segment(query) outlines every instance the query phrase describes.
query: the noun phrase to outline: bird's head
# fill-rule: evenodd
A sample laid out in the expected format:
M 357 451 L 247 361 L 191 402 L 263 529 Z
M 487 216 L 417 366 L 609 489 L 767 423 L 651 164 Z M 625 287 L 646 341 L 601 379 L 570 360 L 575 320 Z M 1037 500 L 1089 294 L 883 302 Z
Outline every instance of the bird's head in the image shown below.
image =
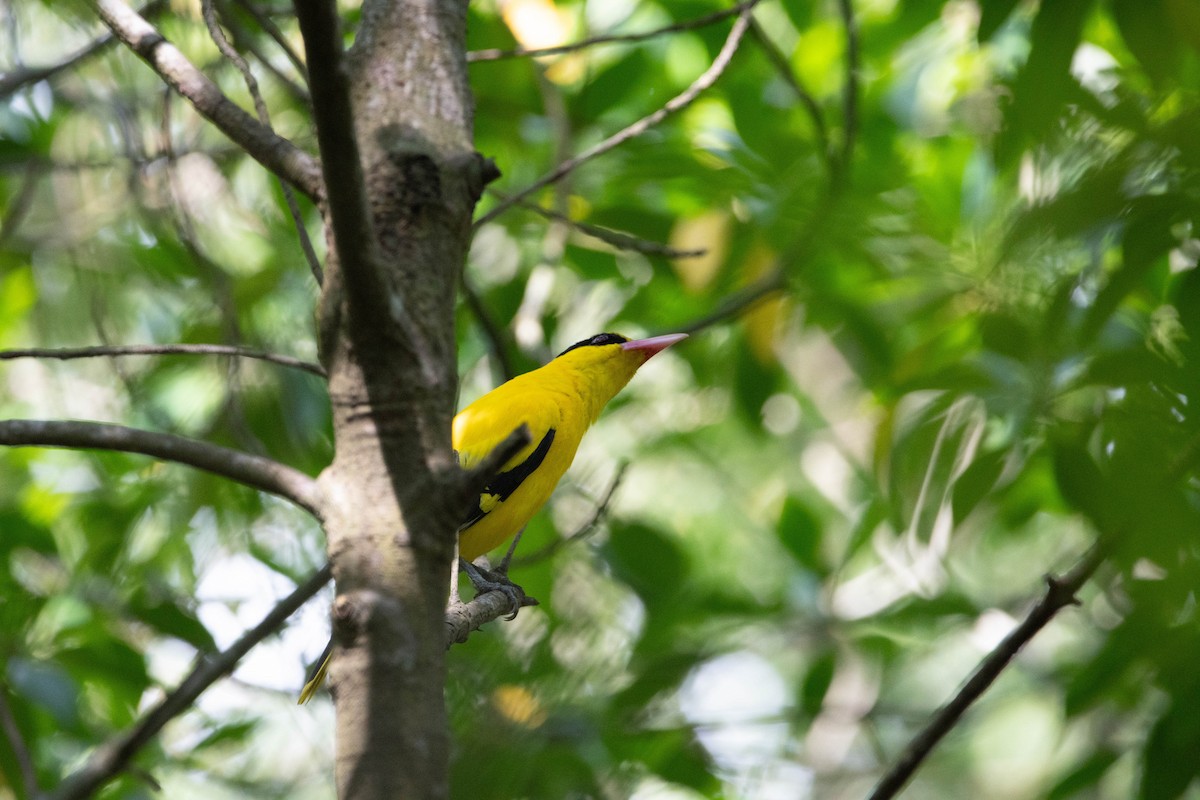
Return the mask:
M 551 364 L 572 374 L 580 390 L 591 396 L 597 406 L 596 413 L 626 385 L 640 367 L 655 354 L 686 338 L 688 334 L 671 334 L 636 340 L 631 340 L 616 333 L 601 333 L 576 343 L 559 354 Z

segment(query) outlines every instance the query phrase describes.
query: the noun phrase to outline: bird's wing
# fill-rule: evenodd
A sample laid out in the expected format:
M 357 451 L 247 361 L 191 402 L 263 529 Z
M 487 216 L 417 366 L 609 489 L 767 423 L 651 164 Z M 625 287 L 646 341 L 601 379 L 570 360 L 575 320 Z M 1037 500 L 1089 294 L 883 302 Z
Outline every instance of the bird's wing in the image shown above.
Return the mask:
M 543 462 L 554 440 L 556 429 L 549 428 L 529 455 L 515 465 L 496 474 L 485 486 L 480 495 L 479 503 L 462 523 L 460 530 L 466 529 L 480 520 L 500 503 L 506 500 Z
M 516 491 L 542 464 L 554 441 L 560 410 L 553 399 L 536 391 L 506 391 L 502 388 L 477 401 L 458 415 L 454 422 L 454 446 L 462 468 L 471 468 L 499 445 L 521 424 L 529 426 L 532 441 L 504 465 L 501 471 L 490 480 L 481 494 L 479 503 L 462 523 L 461 531 L 475 524 Z

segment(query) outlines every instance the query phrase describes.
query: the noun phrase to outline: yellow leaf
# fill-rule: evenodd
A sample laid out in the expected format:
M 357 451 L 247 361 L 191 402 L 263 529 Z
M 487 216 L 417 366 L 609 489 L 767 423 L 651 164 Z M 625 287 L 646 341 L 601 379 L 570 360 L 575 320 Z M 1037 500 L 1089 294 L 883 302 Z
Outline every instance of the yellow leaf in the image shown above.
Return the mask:
M 669 243 L 671 247 L 683 250 L 703 249 L 707 252 L 701 257 L 675 260 L 673 266 L 685 291 L 695 294 L 707 289 L 719 273 L 727 255 L 730 230 L 730 216 L 728 212 L 719 210 L 709 210 L 698 216 L 678 221 L 671 232 Z
M 524 687 L 510 684 L 506 684 L 496 688 L 492 695 L 492 704 L 503 717 L 512 722 L 523 727 L 536 728 L 542 725 L 546 720 L 547 716 L 534 696 Z

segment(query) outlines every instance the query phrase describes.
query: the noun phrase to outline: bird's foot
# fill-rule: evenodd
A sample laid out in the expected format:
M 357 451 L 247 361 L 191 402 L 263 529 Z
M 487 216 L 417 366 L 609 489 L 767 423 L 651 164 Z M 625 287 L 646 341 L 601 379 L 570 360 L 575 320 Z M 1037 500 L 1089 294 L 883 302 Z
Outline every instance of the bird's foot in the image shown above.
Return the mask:
M 511 612 L 505 619 L 513 620 L 521 607 L 538 605 L 540 601 L 526 595 L 522 587 L 512 581 L 507 575 L 507 563 L 493 570 L 486 569 L 460 558 L 460 565 L 467 574 L 478 596 L 491 591 L 498 591 L 508 599 Z

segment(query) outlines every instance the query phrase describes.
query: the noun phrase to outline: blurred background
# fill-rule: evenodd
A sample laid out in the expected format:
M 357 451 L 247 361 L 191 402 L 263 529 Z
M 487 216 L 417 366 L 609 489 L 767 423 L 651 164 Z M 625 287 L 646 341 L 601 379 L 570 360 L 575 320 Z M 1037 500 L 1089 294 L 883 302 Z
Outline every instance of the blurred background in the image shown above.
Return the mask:
M 906 798 L 1200 798 L 1200 646 L 1197 476 L 1200 331 L 1200 6 L 1192 0 L 761 0 L 751 28 L 716 84 L 676 114 L 477 227 L 459 316 L 460 406 L 594 332 L 693 334 L 644 368 L 589 434 L 571 472 L 523 538 L 512 577 L 541 602 L 449 651 L 455 798 L 862 798 L 923 723 L 1043 595 L 1045 574 L 1065 572 L 1103 535 L 1111 556 L 1079 598 L 1034 639 L 919 772 Z M 175 342 L 243 344 L 315 361 L 314 283 L 278 184 L 119 46 L 87 47 L 103 33 L 88 4 L 6 0 L 0 12 L 0 348 Z M 290 505 L 205 474 L 124 454 L 0 448 L 0 798 L 46 789 L 176 684 L 199 655 L 228 645 L 325 560 L 320 528 Z M 480 213 L 682 93 L 717 57 L 734 19 L 720 2 L 475 0 L 468 15 L 478 148 L 503 170 Z M 331 459 L 329 408 L 321 378 L 265 362 L 193 356 L 0 361 L 0 417 L 100 419 L 202 438 L 317 472 Z M 102 797 L 332 798 L 332 709 L 326 696 L 295 706 L 305 670 L 328 639 L 328 593 L 314 600 L 175 722 Z M 225 31 L 257 77 L 277 131 L 315 153 L 296 24 L 286 2 L 217 1 Z M 236 101 L 251 107 L 241 74 L 217 51 L 194 0 L 151 3 L 143 13 Z M 531 58 L 494 52 L 666 29 L 661 35 Z M 300 206 L 318 252 L 324 245 L 316 210 Z M 341 3 L 351 35 L 361 9 Z

